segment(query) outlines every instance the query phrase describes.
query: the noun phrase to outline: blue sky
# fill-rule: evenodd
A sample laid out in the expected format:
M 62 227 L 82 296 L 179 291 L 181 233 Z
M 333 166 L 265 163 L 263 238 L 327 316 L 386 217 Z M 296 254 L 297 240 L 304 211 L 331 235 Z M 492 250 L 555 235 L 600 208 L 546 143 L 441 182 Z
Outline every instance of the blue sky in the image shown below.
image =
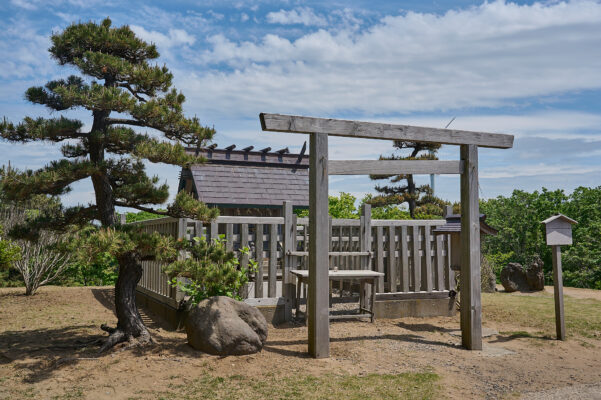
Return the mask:
M 510 194 L 514 189 L 533 190 L 542 188 L 572 190 L 578 186 L 601 186 L 601 3 L 597 1 L 541 2 L 421 1 L 268 1 L 182 1 L 13 0 L 0 2 L 0 114 L 15 122 L 26 116 L 48 116 L 46 109 L 25 103 L 22 95 L 28 87 L 71 74 L 73 70 L 58 66 L 48 57 L 49 35 L 76 21 L 100 20 L 109 15 L 115 25 L 128 24 L 141 37 L 157 44 L 161 57 L 158 62 L 167 64 L 175 76 L 175 86 L 187 95 L 186 112 L 217 128 L 216 142 L 220 145 L 288 147 L 297 152 L 305 139 L 304 135 L 260 132 L 259 112 L 294 114 L 443 127 L 455 116 L 451 128 L 515 134 L 516 138 L 513 150 L 480 150 L 480 196 L 486 198 Z M 58 147 L 45 143 L 18 145 L 0 142 L 0 165 L 9 161 L 19 168 L 37 168 L 59 156 Z M 388 142 L 334 138 L 330 140 L 330 159 L 373 159 L 392 150 Z M 360 197 L 373 191 L 374 183 L 365 177 L 331 177 L 330 194 L 346 191 Z M 436 194 L 451 201 L 459 198 L 459 178 L 446 176 L 436 178 Z M 86 203 L 93 199 L 90 182 L 81 182 L 65 199 L 65 204 Z M 173 192 L 177 188 L 179 168 L 153 164 L 149 170 L 168 182 Z M 440 153 L 441 159 L 458 159 L 458 147 L 444 146 Z M 68 114 L 90 124 L 89 114 L 76 109 Z

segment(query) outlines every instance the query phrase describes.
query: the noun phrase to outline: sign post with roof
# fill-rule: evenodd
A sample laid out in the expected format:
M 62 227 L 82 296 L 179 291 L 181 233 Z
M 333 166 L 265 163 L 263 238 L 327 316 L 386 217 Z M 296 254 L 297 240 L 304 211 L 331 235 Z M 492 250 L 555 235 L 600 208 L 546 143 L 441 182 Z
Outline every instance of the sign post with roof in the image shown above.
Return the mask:
M 554 289 L 556 328 L 557 340 L 565 340 L 566 336 L 565 331 L 564 311 L 563 302 L 563 284 L 562 275 L 561 252 L 561 245 L 572 245 L 572 225 L 578 222 L 561 214 L 557 214 L 541 222 L 545 225 L 546 231 L 546 244 L 552 246 L 553 273 Z

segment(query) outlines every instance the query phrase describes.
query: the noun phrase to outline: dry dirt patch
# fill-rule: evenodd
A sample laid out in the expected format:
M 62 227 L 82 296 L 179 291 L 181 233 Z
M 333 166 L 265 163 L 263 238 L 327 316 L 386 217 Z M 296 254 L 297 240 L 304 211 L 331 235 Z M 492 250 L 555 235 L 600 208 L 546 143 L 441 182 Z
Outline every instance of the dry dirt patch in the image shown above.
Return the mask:
M 266 390 L 276 398 L 309 398 L 332 397 L 335 390 L 351 390 L 371 398 L 382 397 L 373 391 L 375 385 L 401 386 L 414 379 L 415 397 L 408 392 L 395 398 L 500 398 L 518 396 L 522 393 L 601 383 L 601 336 L 597 336 L 601 324 L 601 301 L 566 298 L 569 341 L 559 342 L 553 339 L 552 296 L 548 293 L 533 296 L 499 293 L 483 296 L 483 326 L 500 333 L 485 338 L 483 352 L 470 352 L 459 348 L 460 339 L 449 334 L 459 327 L 459 317 L 417 319 L 377 320 L 375 324 L 354 320 L 331 323 L 331 359 L 317 360 L 306 357 L 306 327 L 299 323 L 270 329 L 268 342 L 263 352 L 250 356 L 219 358 L 198 353 L 186 345 L 184 333 L 165 330 L 151 315 L 145 316 L 158 345 L 150 348 L 116 352 L 96 359 L 94 340 L 103 336 L 98 327 L 102 323 L 115 324 L 110 288 L 72 288 L 48 287 L 32 298 L 27 298 L 17 289 L 0 289 L 0 398 L 204 398 L 235 397 L 258 398 Z M 202 389 L 221 385 L 228 390 L 213 396 Z M 326 392 L 319 392 L 325 381 L 332 384 Z M 590 318 L 580 318 L 583 310 L 592 313 Z M 349 389 L 349 382 L 355 382 L 358 387 Z M 427 380 L 434 374 L 439 376 L 439 380 Z M 234 387 L 244 391 L 232 392 Z

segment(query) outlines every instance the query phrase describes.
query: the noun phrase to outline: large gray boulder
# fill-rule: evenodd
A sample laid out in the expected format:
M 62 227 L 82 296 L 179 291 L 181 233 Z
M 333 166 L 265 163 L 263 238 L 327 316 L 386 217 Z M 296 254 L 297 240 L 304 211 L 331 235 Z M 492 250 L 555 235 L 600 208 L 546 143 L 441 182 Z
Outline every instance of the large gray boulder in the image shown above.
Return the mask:
M 209 354 L 222 356 L 251 354 L 261 351 L 267 338 L 267 321 L 260 311 L 251 306 L 228 297 L 216 296 L 202 301 L 189 312 L 185 325 L 189 344 L 194 348 Z
M 500 280 L 506 292 L 524 291 L 528 291 L 529 287 L 525 271 L 523 269 L 521 264 L 517 263 L 510 263 L 505 266 L 501 272 L 500 276 Z
M 537 255 L 527 268 L 526 273 L 527 280 L 530 290 L 535 291 L 539 291 L 544 290 L 544 276 L 543 269 L 544 263 Z

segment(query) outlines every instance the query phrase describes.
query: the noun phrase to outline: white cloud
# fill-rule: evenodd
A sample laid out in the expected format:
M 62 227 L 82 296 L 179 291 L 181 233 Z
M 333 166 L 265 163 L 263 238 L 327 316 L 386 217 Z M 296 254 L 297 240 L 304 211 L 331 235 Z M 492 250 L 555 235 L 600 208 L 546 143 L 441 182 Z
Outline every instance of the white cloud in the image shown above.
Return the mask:
M 194 36 L 182 29 L 169 29 L 167 34 L 162 33 L 154 30 L 149 31 L 142 27 L 137 25 L 131 25 L 130 27 L 134 33 L 144 40 L 156 44 L 160 50 L 166 50 L 172 47 L 184 45 L 193 45 L 197 39 Z
M 9 2 L 15 6 L 22 8 L 26 10 L 34 10 L 38 8 L 35 4 L 35 2 L 31 2 L 26 0 L 12 0 Z
M 323 16 L 315 14 L 315 13 L 312 9 L 305 7 L 301 7 L 290 10 L 282 10 L 275 12 L 269 12 L 266 17 L 268 23 L 288 25 L 293 24 L 301 24 L 307 26 L 327 26 L 327 21 Z
M 248 14 L 244 13 L 242 13 L 240 17 L 241 22 L 245 22 L 249 20 L 249 18 Z
M 597 172 L 601 172 L 601 166 L 595 165 L 577 165 L 567 166 L 552 164 L 541 163 L 534 165 L 521 165 L 517 166 L 513 165 L 496 168 L 489 168 L 480 172 L 480 178 L 487 179 L 510 178 L 551 175 L 559 176 L 560 175 L 579 175 Z
M 187 85 L 199 89 L 201 93 L 224 93 L 228 95 L 199 99 L 198 105 L 204 109 L 226 112 L 235 109 L 247 116 L 267 110 L 326 115 L 343 111 L 369 115 L 417 111 L 450 110 L 472 107 L 493 107 L 513 105 L 519 100 L 580 90 L 601 88 L 601 51 L 601 4 L 592 0 L 528 5 L 499 2 L 487 3 L 464 10 L 450 11 L 442 15 L 412 13 L 386 17 L 375 25 L 361 30 L 332 28 L 305 34 L 293 40 L 274 34 L 267 34 L 257 41 L 233 41 L 223 35 L 212 36 L 208 40 L 211 48 L 194 59 L 206 72 L 196 76 L 192 74 L 185 77 Z M 232 69 L 226 72 L 217 68 L 226 64 Z

